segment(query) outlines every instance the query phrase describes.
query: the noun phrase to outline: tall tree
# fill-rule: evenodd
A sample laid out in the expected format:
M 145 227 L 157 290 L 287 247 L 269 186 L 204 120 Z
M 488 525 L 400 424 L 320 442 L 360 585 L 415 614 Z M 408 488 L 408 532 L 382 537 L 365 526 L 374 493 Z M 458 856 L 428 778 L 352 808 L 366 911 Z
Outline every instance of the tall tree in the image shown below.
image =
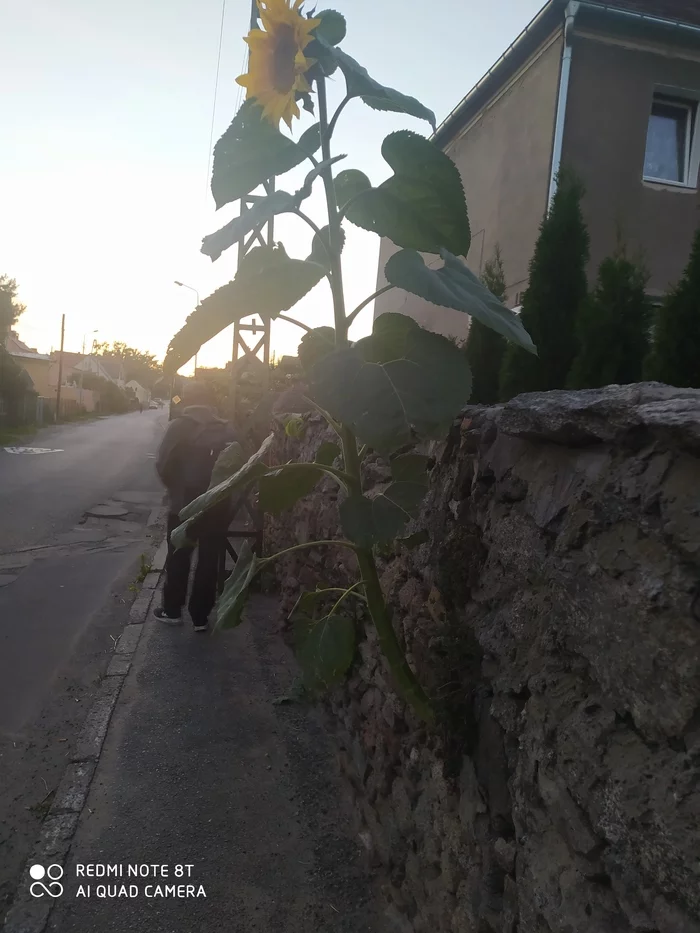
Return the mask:
M 146 388 L 152 389 L 155 384 L 162 374 L 162 368 L 154 354 L 137 350 L 120 341 L 115 341 L 110 345 L 106 342 L 94 344 L 94 354 L 110 359 L 118 359 L 123 362 L 126 381 L 135 380 Z
M 586 268 L 589 257 L 589 237 L 581 209 L 583 186 L 573 172 L 565 168 L 558 175 L 558 186 L 550 210 L 543 220 L 529 271 L 529 286 L 523 298 L 521 317 L 523 325 L 531 336 L 538 350 L 538 357 L 533 356 L 509 344 L 505 352 L 501 376 L 501 398 L 508 399 L 519 393 L 563 388 L 577 352 L 576 321 L 579 309 L 587 294 Z
M 594 388 L 612 384 L 627 384 L 640 381 L 643 373 L 644 362 L 649 350 L 649 331 L 651 319 L 651 304 L 646 294 L 647 274 L 644 268 L 627 257 L 624 246 L 620 245 L 615 255 L 604 260 L 600 267 L 595 290 L 581 306 L 577 327 L 579 351 L 572 367 L 568 382 L 571 389 Z
M 25 305 L 18 301 L 17 296 L 17 292 L 18 288 L 16 280 L 3 273 L 0 277 L 0 338 L 4 338 L 8 335 L 11 328 L 16 322 L 19 317 L 26 309 Z
M 651 378 L 679 387 L 700 387 L 700 228 L 694 238 L 690 259 L 683 276 L 674 290 L 669 293 L 658 313 L 654 326 L 653 345 L 647 367 L 647 373 Z
M 499 379 L 506 343 L 503 337 L 472 317 L 465 351 L 472 371 L 472 395 L 470 401 L 474 404 L 493 404 L 499 400 Z M 505 301 L 506 291 L 506 282 L 500 247 L 497 243 L 494 256 L 485 263 L 481 281 L 501 301 Z

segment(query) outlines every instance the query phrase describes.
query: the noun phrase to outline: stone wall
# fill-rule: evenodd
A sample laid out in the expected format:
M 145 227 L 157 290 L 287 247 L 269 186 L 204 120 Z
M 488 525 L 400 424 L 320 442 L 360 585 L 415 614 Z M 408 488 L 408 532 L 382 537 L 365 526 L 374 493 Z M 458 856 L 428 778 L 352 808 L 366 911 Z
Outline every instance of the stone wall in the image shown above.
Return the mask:
M 699 933 L 700 922 L 700 392 L 646 384 L 582 392 L 522 396 L 503 407 L 468 410 L 445 444 L 432 445 L 431 487 L 422 516 L 409 530 L 427 528 L 430 541 L 413 551 L 399 550 L 382 561 L 383 584 L 410 661 L 441 710 L 440 726 L 427 732 L 393 693 L 369 625 L 351 679 L 327 703 L 359 836 L 384 880 L 388 928 L 407 933 L 616 933 Z M 285 606 L 289 610 L 301 588 L 355 579 L 351 556 L 321 549 L 288 558 L 279 569 Z M 313 495 L 269 527 L 267 549 L 338 533 L 335 494 Z M 277 460 L 310 459 L 326 430 L 312 415 L 303 441 L 279 438 Z M 366 488 L 380 490 L 388 475 L 383 463 L 369 461 Z

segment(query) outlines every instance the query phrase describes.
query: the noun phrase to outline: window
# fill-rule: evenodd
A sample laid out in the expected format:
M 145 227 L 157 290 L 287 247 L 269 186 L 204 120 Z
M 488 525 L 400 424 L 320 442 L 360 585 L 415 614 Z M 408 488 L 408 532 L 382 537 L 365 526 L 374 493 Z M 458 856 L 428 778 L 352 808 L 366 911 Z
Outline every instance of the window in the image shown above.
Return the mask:
M 644 177 L 649 180 L 658 181 L 687 186 L 691 185 L 691 153 L 694 143 L 695 120 L 697 108 L 697 102 L 655 94 L 648 128 L 644 169 Z

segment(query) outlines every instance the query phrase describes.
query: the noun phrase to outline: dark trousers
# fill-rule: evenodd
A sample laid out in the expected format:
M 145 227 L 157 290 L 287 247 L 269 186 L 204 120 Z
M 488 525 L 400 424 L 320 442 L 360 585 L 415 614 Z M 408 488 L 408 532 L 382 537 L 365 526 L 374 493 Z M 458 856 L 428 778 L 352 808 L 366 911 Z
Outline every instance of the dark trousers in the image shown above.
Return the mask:
M 216 601 L 219 563 L 226 543 L 227 516 L 205 515 L 187 535 L 197 542 L 197 560 L 188 608 L 194 625 L 205 625 Z M 180 523 L 179 515 L 172 513 L 168 515 L 168 551 L 165 567 L 165 583 L 163 593 L 163 608 L 169 616 L 179 615 L 186 602 L 193 549 L 187 548 L 174 550 L 170 542 L 171 533 Z

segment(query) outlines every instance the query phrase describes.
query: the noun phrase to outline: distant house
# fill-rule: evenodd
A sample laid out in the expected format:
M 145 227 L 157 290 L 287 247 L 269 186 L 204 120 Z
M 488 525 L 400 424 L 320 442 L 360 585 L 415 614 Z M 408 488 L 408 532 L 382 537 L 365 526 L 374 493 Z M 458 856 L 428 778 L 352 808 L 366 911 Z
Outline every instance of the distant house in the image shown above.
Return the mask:
M 126 389 L 131 389 L 139 402 L 143 405 L 148 405 L 151 398 L 151 392 L 135 380 L 133 379 L 126 383 Z
M 100 366 L 107 372 L 109 379 L 123 389 L 126 384 L 125 369 L 123 361 L 117 358 L 111 358 L 102 356 L 98 357 L 93 356 L 88 359 L 99 361 Z
M 679 279 L 688 258 L 693 234 L 700 220 L 698 179 L 700 168 L 700 4 L 695 0 L 610 0 L 606 2 L 551 0 L 438 128 L 433 140 L 456 162 L 464 184 L 473 238 L 467 261 L 477 275 L 500 243 L 507 280 L 507 305 L 517 307 L 528 284 L 528 270 L 541 222 L 554 193 L 559 166 L 569 165 L 579 174 L 586 188 L 583 208 L 591 237 L 591 278 L 602 260 L 615 250 L 619 229 L 632 254 L 642 255 L 650 274 L 649 293 L 661 297 Z M 438 308 L 404 292 L 393 289 L 375 301 L 375 316 L 388 311 L 404 312 L 430 329 L 457 337 L 466 337 L 470 319 L 456 311 Z M 385 239 L 380 251 L 379 288 L 386 284 L 383 267 L 397 247 Z M 428 265 L 440 265 L 436 256 L 426 256 Z
M 5 349 L 15 361 L 29 376 L 34 390 L 38 396 L 46 398 L 53 397 L 50 382 L 51 357 L 46 354 L 41 354 L 34 348 L 30 347 L 20 340 L 16 332 L 11 331 L 5 342 Z

